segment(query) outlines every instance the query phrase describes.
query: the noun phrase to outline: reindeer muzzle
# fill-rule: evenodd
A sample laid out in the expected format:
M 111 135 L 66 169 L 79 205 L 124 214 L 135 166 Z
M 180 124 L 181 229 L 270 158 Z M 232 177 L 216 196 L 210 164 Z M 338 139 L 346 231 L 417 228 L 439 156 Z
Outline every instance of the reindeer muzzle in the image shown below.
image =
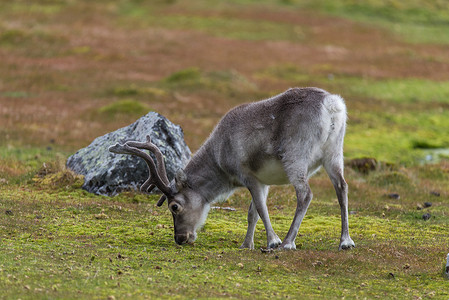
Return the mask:
M 175 241 L 178 245 L 182 245 L 188 243 L 192 243 L 194 240 L 194 235 L 190 233 L 187 233 L 183 234 L 175 234 Z

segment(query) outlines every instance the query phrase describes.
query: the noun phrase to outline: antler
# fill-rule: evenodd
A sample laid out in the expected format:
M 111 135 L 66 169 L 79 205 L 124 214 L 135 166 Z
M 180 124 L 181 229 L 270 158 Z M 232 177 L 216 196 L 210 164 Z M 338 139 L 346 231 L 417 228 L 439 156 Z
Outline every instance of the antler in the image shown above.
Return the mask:
M 117 144 L 109 148 L 109 151 L 114 153 L 134 155 L 142 158 L 147 164 L 150 172 L 149 177 L 139 189 L 143 192 L 150 193 L 157 186 L 163 194 L 157 203 L 157 206 L 161 206 L 166 199 L 172 192 L 169 185 L 170 185 L 166 172 L 163 156 L 158 147 L 152 143 L 149 135 L 146 136 L 147 142 L 140 142 L 130 141 L 123 144 Z M 157 169 L 153 160 L 149 154 L 138 149 L 145 149 L 154 153 L 157 161 Z

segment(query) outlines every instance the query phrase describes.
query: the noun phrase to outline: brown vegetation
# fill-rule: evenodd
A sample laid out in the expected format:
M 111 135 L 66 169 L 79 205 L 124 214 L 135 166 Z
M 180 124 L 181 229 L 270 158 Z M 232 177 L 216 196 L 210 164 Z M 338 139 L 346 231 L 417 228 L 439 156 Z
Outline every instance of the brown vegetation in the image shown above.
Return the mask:
M 158 14 L 166 16 L 187 15 L 210 18 L 223 17 L 251 21 L 268 21 L 293 26 L 298 33 L 298 38 L 291 40 L 254 40 L 232 39 L 202 30 L 182 29 L 170 29 L 146 24 L 144 19 L 123 18 L 118 4 L 86 3 L 76 6 L 64 6 L 43 16 L 26 8 L 2 17 L 0 44 L 0 114 L 0 140 L 2 144 L 23 145 L 54 145 L 72 151 L 87 144 L 96 137 L 133 121 L 135 116 L 107 122 L 91 113 L 121 97 L 109 92 L 119 87 L 152 87 L 174 72 L 194 66 L 205 72 L 234 70 L 247 78 L 257 86 L 257 90 L 231 95 L 208 89 L 181 90 L 172 88 L 164 95 L 148 94 L 140 98 L 152 108 L 185 127 L 187 143 L 195 150 L 223 113 L 236 104 L 255 100 L 285 90 L 292 83 L 281 78 L 269 78 L 257 75 L 268 69 L 284 65 L 292 65 L 305 74 L 313 75 L 342 74 L 375 78 L 400 78 L 409 77 L 441 80 L 449 78 L 448 47 L 443 45 L 422 45 L 406 43 L 386 30 L 334 17 L 325 16 L 300 10 L 232 7 L 222 10 L 208 10 L 192 11 L 182 5 L 159 5 L 154 8 Z M 350 107 L 356 107 L 359 99 L 349 99 Z M 337 92 L 345 94 L 344 87 Z

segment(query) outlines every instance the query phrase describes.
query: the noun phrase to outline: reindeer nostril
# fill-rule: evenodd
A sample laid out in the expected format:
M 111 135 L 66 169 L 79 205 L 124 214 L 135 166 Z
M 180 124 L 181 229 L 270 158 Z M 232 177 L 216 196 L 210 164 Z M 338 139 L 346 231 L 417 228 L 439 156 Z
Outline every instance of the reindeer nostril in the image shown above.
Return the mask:
M 175 235 L 175 242 L 180 245 L 181 245 L 187 242 L 188 240 L 188 235 L 182 234 L 177 234 L 179 235 Z

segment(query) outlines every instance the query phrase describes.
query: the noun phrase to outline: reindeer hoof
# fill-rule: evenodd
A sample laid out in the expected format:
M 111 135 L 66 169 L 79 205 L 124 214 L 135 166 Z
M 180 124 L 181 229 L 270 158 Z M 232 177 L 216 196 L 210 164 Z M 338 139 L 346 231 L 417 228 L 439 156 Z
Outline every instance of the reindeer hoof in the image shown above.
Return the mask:
M 269 248 L 273 249 L 278 247 L 281 243 L 282 241 L 278 238 L 268 243 L 268 248 Z
M 245 249 L 254 250 L 254 243 L 248 244 L 244 242 L 239 248 L 240 249 Z
M 342 241 L 341 242 L 339 248 L 339 250 L 348 250 L 352 248 L 355 248 L 355 244 L 350 237 L 349 239 Z
M 279 249 L 288 250 L 295 250 L 296 248 L 296 246 L 294 242 L 290 243 L 282 243 L 279 247 Z

